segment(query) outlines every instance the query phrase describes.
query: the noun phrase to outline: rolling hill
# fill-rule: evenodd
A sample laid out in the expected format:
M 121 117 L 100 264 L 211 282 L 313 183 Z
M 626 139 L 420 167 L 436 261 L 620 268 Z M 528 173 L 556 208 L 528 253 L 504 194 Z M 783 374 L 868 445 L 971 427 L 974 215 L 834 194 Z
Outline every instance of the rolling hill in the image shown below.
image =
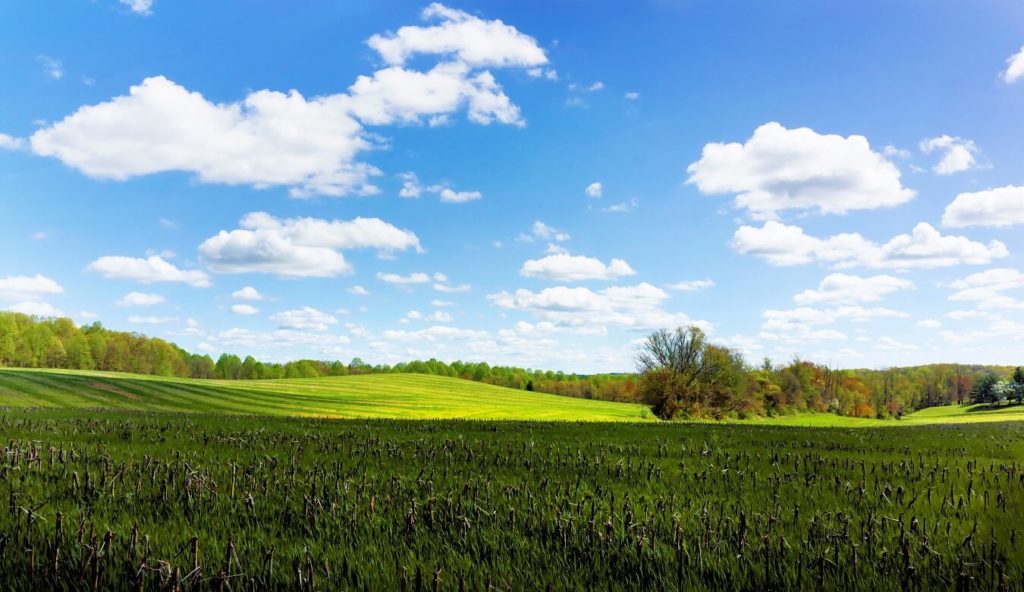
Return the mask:
M 412 374 L 362 375 L 324 378 L 252 381 L 199 380 L 87 371 L 0 369 L 0 407 L 100 408 L 104 409 L 245 414 L 340 418 L 567 420 L 572 421 L 631 421 L 654 418 L 649 410 L 641 405 L 580 399 L 511 389 L 446 377 Z

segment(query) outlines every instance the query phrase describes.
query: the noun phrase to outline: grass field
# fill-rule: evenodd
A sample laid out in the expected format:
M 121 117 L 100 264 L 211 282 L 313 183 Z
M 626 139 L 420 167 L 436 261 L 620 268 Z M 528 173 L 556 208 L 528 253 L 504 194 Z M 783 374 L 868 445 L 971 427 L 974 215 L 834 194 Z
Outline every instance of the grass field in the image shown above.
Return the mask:
M 654 419 L 646 406 L 586 400 L 515 390 L 452 378 L 412 374 L 366 375 L 329 378 L 252 381 L 194 380 L 99 372 L 49 370 L 0 369 L 0 407 L 32 407 L 238 414 L 334 418 L 554 420 L 579 421 L 650 421 Z M 1008 405 L 995 408 L 977 405 L 930 407 L 896 420 L 863 419 L 811 413 L 745 420 L 727 420 L 719 423 L 813 427 L 872 427 L 1024 421 L 1024 406 Z
M 1024 531 L 1019 518 L 1024 510 L 1024 423 L 894 427 L 869 430 L 664 422 L 614 423 L 339 420 L 125 411 L 8 408 L 1 413 L 0 590 L 212 590 L 490 590 L 1024 590 Z
M 333 418 L 492 419 L 598 421 L 632 421 L 654 419 L 645 406 L 578 399 L 504 388 L 453 378 L 410 374 L 364 375 L 329 378 L 254 381 L 193 380 L 98 372 L 42 370 L 0 369 L 0 406 L 17 407 L 90 408 L 124 410 L 242 414 Z

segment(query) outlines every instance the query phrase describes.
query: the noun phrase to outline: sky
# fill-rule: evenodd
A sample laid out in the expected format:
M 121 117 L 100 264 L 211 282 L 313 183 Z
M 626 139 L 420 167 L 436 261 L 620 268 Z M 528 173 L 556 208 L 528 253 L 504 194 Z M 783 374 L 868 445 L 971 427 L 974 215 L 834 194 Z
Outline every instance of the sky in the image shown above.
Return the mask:
M 309 0 L 301 3 L 168 0 L 8 0 L 0 8 L 0 308 L 165 337 L 194 352 L 250 354 L 267 361 L 315 358 L 389 363 L 434 357 L 586 373 L 632 371 L 637 346 L 652 330 L 694 324 L 751 361 L 805 359 L 841 367 L 879 367 L 939 362 L 1021 364 L 1024 337 L 1024 5 L 1014 1 L 719 2 L 688 0 L 607 1 L 379 2 Z

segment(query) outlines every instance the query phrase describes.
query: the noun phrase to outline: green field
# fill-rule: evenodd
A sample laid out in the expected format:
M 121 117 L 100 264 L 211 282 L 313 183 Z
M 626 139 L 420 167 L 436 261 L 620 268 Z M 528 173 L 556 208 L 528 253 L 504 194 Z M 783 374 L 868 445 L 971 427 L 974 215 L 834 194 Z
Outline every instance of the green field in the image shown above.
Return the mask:
M 307 379 L 248 381 L 198 380 L 84 371 L 1 369 L 0 374 L 0 406 L 22 407 L 82 408 L 203 413 L 216 413 L 335 418 L 465 419 L 608 421 L 633 421 L 654 419 L 649 410 L 640 405 L 588 400 L 503 388 L 454 378 L 408 374 L 368 375 Z
M 413 374 L 364 375 L 326 378 L 248 381 L 199 380 L 85 371 L 0 369 L 0 407 L 34 407 L 202 413 L 247 414 L 332 418 L 455 419 L 506 420 L 625 421 L 654 421 L 654 416 L 642 405 L 588 400 L 503 388 L 455 378 Z M 718 423 L 812 427 L 878 427 L 1024 420 L 1024 406 L 1010 405 L 993 408 L 981 405 L 955 405 L 924 409 L 894 421 L 843 417 L 832 414 L 810 413 L 744 420 L 726 420 Z
M 940 590 L 1024 589 L 1024 472 L 1024 423 L 894 427 L 869 430 L 664 422 L 641 423 L 349 420 L 68 409 L 7 409 L 0 413 L 3 464 L 0 468 L 0 590 L 326 590 Z

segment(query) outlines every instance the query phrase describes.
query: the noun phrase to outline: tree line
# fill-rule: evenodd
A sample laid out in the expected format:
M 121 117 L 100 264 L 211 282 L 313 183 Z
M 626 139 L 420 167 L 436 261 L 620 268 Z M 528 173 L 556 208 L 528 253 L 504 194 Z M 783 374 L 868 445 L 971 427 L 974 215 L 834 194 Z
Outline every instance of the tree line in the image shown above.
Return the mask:
M 185 378 L 239 380 L 310 378 L 359 374 L 412 373 L 453 377 L 517 389 L 583 398 L 648 404 L 663 419 L 680 416 L 712 418 L 766 416 L 812 411 L 859 417 L 898 417 L 915 409 L 952 403 L 989 402 L 1024 397 L 1024 368 L 938 364 L 903 368 L 838 370 L 797 358 L 778 365 L 767 359 L 757 366 L 749 365 L 738 351 L 711 343 L 698 327 L 652 332 L 637 354 L 638 373 L 584 375 L 473 362 L 431 360 L 372 365 L 356 357 L 349 362 L 302 359 L 278 364 L 225 353 L 215 360 L 208 355 L 188 352 L 171 342 L 133 332 L 111 331 L 98 322 L 80 326 L 67 318 L 38 318 L 14 312 L 0 312 L 0 366 L 112 371 Z

